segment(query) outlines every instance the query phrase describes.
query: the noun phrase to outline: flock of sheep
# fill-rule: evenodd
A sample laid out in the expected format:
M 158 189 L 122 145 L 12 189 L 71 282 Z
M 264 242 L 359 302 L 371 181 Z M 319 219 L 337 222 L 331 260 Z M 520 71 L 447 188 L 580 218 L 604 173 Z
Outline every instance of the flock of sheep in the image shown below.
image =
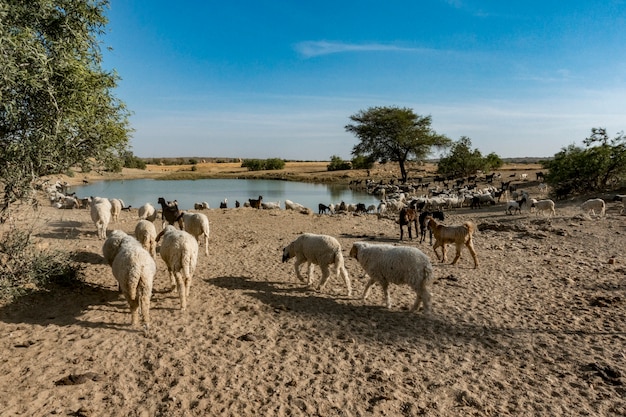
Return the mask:
M 199 242 L 203 244 L 208 257 L 209 221 L 205 214 L 185 212 L 179 209 L 176 201 L 166 201 L 161 197 L 158 201 L 161 206 L 162 231 L 157 233 L 154 223 L 159 212 L 148 202 L 138 209 L 139 220 L 136 225 L 133 237 L 120 230 L 113 230 L 107 235 L 109 221 L 115 221 L 124 207 L 123 200 L 98 197 L 89 197 L 88 202 L 92 220 L 95 224 L 98 238 L 105 240 L 102 250 L 104 258 L 109 265 L 130 308 L 132 324 L 138 325 L 140 315 L 146 328 L 150 326 L 150 301 L 156 271 L 157 242 L 161 243 L 159 253 L 167 267 L 170 280 L 170 291 L 178 291 L 182 311 L 186 309 L 193 275 L 197 264 Z M 374 283 L 380 284 L 384 293 L 387 307 L 391 308 L 389 284 L 404 284 L 412 288 L 417 296 L 411 310 L 417 310 L 422 303 L 425 314 L 432 311 L 430 288 L 433 281 L 433 269 L 428 256 L 415 247 L 355 242 L 348 253 L 355 258 L 370 278 L 362 295 L 364 301 Z M 476 225 L 470 220 L 461 225 L 450 226 L 437 222 L 444 219 L 442 211 L 426 211 L 429 204 L 418 199 L 406 202 L 401 194 L 398 202 L 393 199 L 382 200 L 377 210 L 379 214 L 388 207 L 399 207 L 400 241 L 403 237 L 402 226 L 408 225 L 411 238 L 411 223 L 415 224 L 416 234 L 418 217 L 423 239 L 427 228 L 435 239 L 433 249 L 438 260 L 446 262 L 446 245 L 454 244 L 457 250 L 452 265 L 459 260 L 463 246 L 467 247 L 474 261 L 474 268 L 478 268 L 479 264 L 472 240 Z M 323 274 L 316 289 L 322 290 L 331 275 L 343 278 L 348 296 L 352 296 L 351 280 L 345 266 L 340 243 L 333 236 L 303 233 L 283 249 L 282 262 L 295 258 L 294 268 L 297 278 L 309 286 L 313 285 L 314 265 L 319 265 Z M 535 200 L 523 192 L 518 200 L 507 201 L 506 213 L 520 212 L 523 204 L 530 204 L 530 210 L 555 215 L 555 204 L 551 199 Z M 596 198 L 588 200 L 581 205 L 582 211 L 603 216 L 607 207 L 604 200 Z M 250 207 L 272 209 L 271 203 L 264 203 L 260 196 L 246 204 Z M 303 205 L 286 200 L 285 208 L 311 214 Z M 307 263 L 308 273 L 306 280 L 299 269 L 303 263 Z M 62 200 L 57 198 L 53 204 L 61 202 L 64 209 L 69 199 L 64 196 Z M 626 195 L 618 195 L 613 200 L 625 202 Z M 366 212 L 373 208 L 354 207 Z M 325 211 L 320 203 L 320 214 Z

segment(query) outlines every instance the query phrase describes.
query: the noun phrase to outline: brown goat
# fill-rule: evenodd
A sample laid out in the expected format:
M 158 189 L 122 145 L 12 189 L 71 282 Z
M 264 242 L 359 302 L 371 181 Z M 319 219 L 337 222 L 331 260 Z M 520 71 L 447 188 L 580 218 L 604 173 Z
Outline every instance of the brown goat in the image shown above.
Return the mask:
M 256 208 L 259 209 L 261 208 L 262 196 L 258 196 L 260 197 L 257 199 L 249 199 L 249 203 L 252 208 Z
M 416 210 L 411 208 L 402 208 L 399 215 L 400 235 L 400 240 L 403 240 L 403 226 L 407 225 L 408 231 L 409 239 L 412 239 L 412 224 L 414 224 L 416 237 L 418 233 L 418 229 L 417 222 L 418 216 Z
M 455 226 L 447 226 L 440 224 L 433 218 L 429 216 L 425 220 L 435 236 L 435 242 L 433 249 L 437 257 L 442 263 L 446 261 L 446 244 L 454 243 L 456 247 L 456 255 L 451 264 L 455 264 L 460 257 L 463 244 L 467 247 L 474 260 L 474 269 L 478 268 L 478 262 L 476 252 L 473 245 L 472 237 L 476 227 L 474 223 L 470 221 L 466 221 L 463 225 Z M 438 246 L 442 248 L 442 256 L 440 259 L 437 250 Z

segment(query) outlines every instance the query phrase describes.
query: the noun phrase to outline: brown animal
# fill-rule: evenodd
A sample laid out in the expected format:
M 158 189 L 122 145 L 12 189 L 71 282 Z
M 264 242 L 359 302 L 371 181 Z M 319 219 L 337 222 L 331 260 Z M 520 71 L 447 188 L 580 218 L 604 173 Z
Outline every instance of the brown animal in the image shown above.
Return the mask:
M 399 215 L 400 235 L 400 240 L 403 240 L 403 233 L 404 229 L 403 226 L 407 226 L 408 230 L 409 239 L 412 239 L 412 224 L 414 224 L 416 237 L 418 233 L 418 229 L 417 222 L 418 216 L 416 210 L 411 208 L 402 208 Z
M 258 196 L 260 197 L 257 199 L 249 199 L 249 203 L 252 208 L 255 208 L 260 209 L 261 207 L 262 196 Z
M 172 202 L 167 201 L 162 197 L 158 197 L 158 204 L 160 204 L 162 209 L 162 221 L 173 225 L 177 223 L 182 231 L 183 229 L 183 222 L 182 217 L 183 213 L 178 207 L 176 199 Z
M 451 264 L 455 264 L 460 257 L 463 244 L 467 247 L 474 260 L 474 269 L 478 268 L 478 262 L 476 252 L 473 245 L 472 237 L 476 227 L 474 223 L 470 221 L 466 221 L 463 225 L 453 226 L 447 226 L 440 224 L 432 217 L 428 216 L 426 219 L 428 226 L 432 231 L 435 237 L 435 242 L 433 249 L 437 257 L 442 263 L 446 261 L 446 244 L 454 243 L 456 247 L 456 255 Z M 442 247 L 442 257 L 440 258 L 436 248 Z

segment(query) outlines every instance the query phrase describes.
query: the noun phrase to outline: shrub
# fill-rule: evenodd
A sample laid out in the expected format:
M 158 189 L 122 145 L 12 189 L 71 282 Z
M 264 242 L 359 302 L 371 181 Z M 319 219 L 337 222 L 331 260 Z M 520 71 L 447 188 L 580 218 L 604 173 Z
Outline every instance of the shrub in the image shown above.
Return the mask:
M 333 155 L 330 162 L 327 166 L 327 170 L 330 171 L 346 170 L 350 170 L 352 167 L 351 163 L 349 161 L 345 161 L 338 156 L 337 155 Z
M 61 284 L 66 285 L 79 281 L 81 267 L 70 260 L 70 253 L 55 251 L 38 251 L 30 240 L 30 233 L 24 232 L 14 228 L 6 233 L 0 240 L 0 283 L 0 299 L 9 300 L 18 296 L 30 289 L 40 288 L 50 284 Z
M 353 158 L 351 162 L 351 165 L 353 169 L 369 169 L 373 168 L 375 161 L 375 159 L 370 156 L 368 156 L 358 155 Z
M 247 159 L 243 160 L 241 167 L 246 168 L 250 171 L 269 170 L 279 170 L 285 168 L 285 161 L 281 159 L 277 158 L 271 158 L 266 160 L 258 159 Z

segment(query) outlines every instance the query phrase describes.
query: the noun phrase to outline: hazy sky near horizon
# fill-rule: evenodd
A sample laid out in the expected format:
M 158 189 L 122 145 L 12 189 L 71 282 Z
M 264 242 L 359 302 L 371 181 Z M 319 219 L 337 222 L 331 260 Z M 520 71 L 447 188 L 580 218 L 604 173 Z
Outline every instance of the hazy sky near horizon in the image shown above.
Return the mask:
M 551 156 L 570 143 L 580 145 L 593 127 L 605 127 L 612 137 L 626 128 L 626 2 L 622 0 L 531 0 L 516 2 L 490 0 L 316 1 L 215 1 L 109 0 L 107 33 L 102 37 L 104 69 L 114 69 L 122 79 L 114 93 L 133 111 L 131 149 L 139 157 L 203 156 L 305 160 L 328 160 L 332 154 L 349 160 L 357 138 L 344 130 L 353 114 L 374 106 L 408 107 L 418 114 L 432 116 L 434 130 L 455 140 L 466 135 L 484 155 L 494 152 L 502 157 Z

